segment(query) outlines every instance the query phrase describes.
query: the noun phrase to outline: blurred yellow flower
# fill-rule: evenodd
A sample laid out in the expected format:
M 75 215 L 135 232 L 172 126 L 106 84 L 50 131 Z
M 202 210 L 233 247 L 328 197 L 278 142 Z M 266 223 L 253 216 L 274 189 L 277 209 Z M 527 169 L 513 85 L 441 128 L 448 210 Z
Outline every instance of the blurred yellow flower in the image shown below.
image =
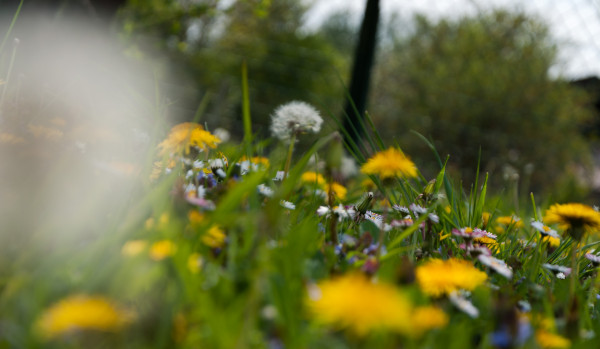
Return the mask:
M 176 245 L 169 240 L 160 240 L 162 241 L 155 242 L 150 248 L 149 254 L 152 259 L 156 261 L 159 261 L 173 255 L 176 251 Z
M 165 140 L 158 145 L 159 152 L 159 156 L 174 154 L 184 152 L 188 154 L 192 146 L 195 146 L 203 150 L 207 150 L 209 148 L 215 148 L 221 141 L 219 138 L 204 130 L 200 124 L 186 122 L 174 126 Z
M 535 337 L 537 342 L 541 348 L 546 349 L 557 349 L 570 348 L 571 344 L 570 340 L 561 336 L 547 331 L 542 329 L 536 331 Z
M 326 182 L 324 178 L 321 174 L 314 172 L 310 171 L 308 172 L 304 172 L 301 177 L 301 181 L 306 184 L 310 184 L 315 185 L 322 187 L 326 184 Z
M 553 205 L 547 210 L 543 221 L 548 224 L 558 223 L 561 229 L 582 229 L 585 231 L 596 231 L 600 229 L 600 213 L 596 211 L 591 207 L 580 203 L 570 203 L 566 204 L 557 204 Z
M 394 286 L 382 283 L 374 283 L 362 274 L 354 273 L 332 279 L 321 281 L 316 285 L 309 288 L 307 303 L 308 310 L 317 323 L 334 326 L 340 328 L 349 330 L 360 336 L 363 336 L 374 330 L 389 330 L 405 334 L 410 333 L 412 328 L 411 309 L 411 304 L 408 299 L 397 290 Z
M 144 251 L 148 244 L 147 241 L 143 240 L 130 240 L 132 241 L 127 241 L 123 246 L 121 250 L 122 255 L 131 257 L 139 254 Z
M 224 246 L 226 238 L 224 231 L 217 225 L 212 225 L 209 229 L 201 238 L 203 243 L 208 246 L 214 248 L 220 248 Z
M 259 156 L 255 156 L 250 158 L 250 162 L 253 164 L 257 165 L 261 165 L 265 167 L 269 167 L 270 163 L 268 158 Z M 249 159 L 245 156 L 241 156 L 243 157 L 240 159 L 240 163 L 241 162 L 248 160 Z
M 328 195 L 329 195 L 330 190 L 332 192 L 334 197 L 340 200 L 345 200 L 347 194 L 347 190 L 345 187 L 340 184 L 336 182 L 331 182 L 333 183 L 330 183 L 325 186 L 325 190 Z
M 560 239 L 550 236 L 546 236 L 542 237 L 542 242 L 547 242 L 549 246 L 555 248 L 559 246 L 560 244 Z
M 131 322 L 134 317 L 133 313 L 117 308 L 110 300 L 98 296 L 74 295 L 60 301 L 44 311 L 36 323 L 36 328 L 40 335 L 46 339 L 51 339 L 66 333 L 79 330 L 94 330 L 108 332 L 114 332 L 120 330 Z
M 523 222 L 517 217 L 513 216 L 501 216 L 496 218 L 496 223 L 503 225 L 507 227 L 512 225 L 516 228 L 520 228 L 524 226 Z
M 198 273 L 201 269 L 203 265 L 203 260 L 200 254 L 196 253 L 194 253 L 189 256 L 187 265 L 190 272 L 194 274 Z
M 192 226 L 196 226 L 204 220 L 204 215 L 197 210 L 190 210 L 188 213 L 188 218 Z
M 487 236 L 481 236 L 483 237 L 478 237 L 473 240 L 473 241 L 477 243 L 489 245 L 493 245 L 497 244 L 497 241 L 494 239 Z
M 448 294 L 459 289 L 472 290 L 484 283 L 487 279 L 487 274 L 477 269 L 469 261 L 452 258 L 448 260 L 431 259 L 420 266 L 416 268 L 416 278 L 419 285 L 423 292 L 436 297 Z
M 482 213 L 482 217 L 483 225 L 484 227 L 488 225 L 491 214 L 488 212 L 484 212 Z
M 378 175 L 383 179 L 397 177 L 407 177 L 409 178 L 417 176 L 417 169 L 414 163 L 399 150 L 395 148 L 390 148 L 386 150 L 378 152 L 365 163 L 361 168 L 361 172 L 368 175 Z
M 445 327 L 448 322 L 448 316 L 440 309 L 436 307 L 432 306 L 427 306 L 425 307 L 419 307 L 414 310 L 411 319 L 412 324 L 413 328 L 412 332 L 414 336 L 421 336 L 425 332 L 432 329 Z

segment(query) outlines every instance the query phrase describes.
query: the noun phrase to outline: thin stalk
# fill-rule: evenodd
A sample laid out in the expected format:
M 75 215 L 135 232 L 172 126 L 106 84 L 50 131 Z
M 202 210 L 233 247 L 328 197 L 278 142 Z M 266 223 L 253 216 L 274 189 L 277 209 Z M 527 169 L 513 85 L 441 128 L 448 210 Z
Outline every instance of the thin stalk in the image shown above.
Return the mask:
M 288 152 L 284 170 L 284 178 L 288 178 L 287 177 L 291 163 L 295 141 L 296 141 L 296 132 L 293 132 L 290 141 L 290 145 L 288 149 Z
M 13 29 L 20 12 L 23 4 L 25 0 L 21 0 L 17 9 L 13 17 L 10 25 L 0 45 L 0 53 L 1 53 Z
M 9 84 L 12 71 L 16 56 L 18 44 L 16 43 L 15 43 L 11 56 L 11 57 L 7 74 L 6 82 L 5 82 L 1 97 L 0 98 L 0 106 L 3 106 L 6 94 Z
M 330 238 L 333 245 L 334 246 L 338 245 L 337 232 L 337 228 L 336 230 L 337 222 L 336 216 L 333 212 L 334 204 L 334 198 L 333 185 L 329 185 L 327 196 L 328 194 L 328 205 L 332 212 L 330 217 L 329 220 L 329 224 Z M 332 183 L 332 179 L 330 175 L 329 178 L 329 182 Z
M 570 295 L 569 299 L 572 300 L 574 296 L 575 298 L 576 279 L 578 279 L 577 258 L 577 243 L 573 243 L 572 245 L 571 252 L 571 279 L 569 291 L 569 295 Z

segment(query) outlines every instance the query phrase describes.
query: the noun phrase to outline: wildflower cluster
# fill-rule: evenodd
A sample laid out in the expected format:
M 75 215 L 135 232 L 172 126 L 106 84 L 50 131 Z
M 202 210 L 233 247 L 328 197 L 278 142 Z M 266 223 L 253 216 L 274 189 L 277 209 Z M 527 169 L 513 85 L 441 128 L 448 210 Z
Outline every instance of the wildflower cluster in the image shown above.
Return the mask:
M 293 154 L 294 144 L 303 142 L 303 132 L 319 132 L 322 120 L 315 109 L 307 104 L 295 102 L 275 110 L 271 130 L 276 139 L 273 154 L 249 140 L 226 142 L 196 123 L 175 125 L 156 149 L 154 170 L 144 178 L 148 193 L 117 226 L 112 248 L 116 252 L 104 272 L 66 275 L 72 287 L 55 290 L 33 314 L 35 341 L 84 347 L 98 338 L 111 345 L 125 339 L 141 348 L 162 345 L 166 347 L 379 347 L 480 347 L 516 348 L 521 347 L 564 348 L 574 345 L 593 347 L 600 343 L 595 334 L 597 330 L 600 253 L 593 248 L 600 226 L 600 214 L 584 204 L 554 204 L 545 211 L 534 205 L 531 215 L 503 204 L 486 203 L 487 183 L 468 195 L 454 185 L 442 166 L 435 178 L 424 178 L 416 164 L 398 148 L 375 150 L 363 158 L 357 148 L 349 148 L 361 170 L 346 176 L 335 170 L 341 162 L 328 156 L 335 138 L 326 135 L 305 154 Z M 112 249 L 100 244 L 89 251 L 106 251 Z M 308 161 L 317 154 L 324 164 Z M 370 187 L 367 191 L 362 183 L 368 179 Z

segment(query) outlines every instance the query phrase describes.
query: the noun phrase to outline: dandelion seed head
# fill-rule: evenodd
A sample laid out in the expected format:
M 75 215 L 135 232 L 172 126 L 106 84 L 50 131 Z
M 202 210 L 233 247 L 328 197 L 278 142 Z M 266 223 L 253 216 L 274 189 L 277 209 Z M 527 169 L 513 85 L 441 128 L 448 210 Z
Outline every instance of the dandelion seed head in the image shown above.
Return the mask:
M 323 120 L 318 112 L 314 107 L 307 103 L 299 101 L 293 101 L 276 108 L 271 118 L 271 131 L 273 136 L 283 141 L 289 141 L 293 133 L 317 133 L 320 131 Z

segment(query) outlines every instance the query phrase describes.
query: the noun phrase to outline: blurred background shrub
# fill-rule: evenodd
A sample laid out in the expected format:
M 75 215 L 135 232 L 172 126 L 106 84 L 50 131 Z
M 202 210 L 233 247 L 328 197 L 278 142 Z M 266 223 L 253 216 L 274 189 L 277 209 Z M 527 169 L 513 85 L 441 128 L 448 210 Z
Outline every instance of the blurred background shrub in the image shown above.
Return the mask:
M 515 188 L 523 192 L 542 192 L 566 186 L 572 188 L 554 197 L 578 199 L 594 187 L 594 132 L 588 132 L 598 121 L 598 115 L 591 107 L 591 96 L 561 75 L 557 53 L 560 47 L 543 19 L 509 9 L 480 11 L 469 16 L 435 19 L 418 15 L 411 18 L 386 13 L 379 27 L 379 39 L 373 79 L 367 109 L 388 144 L 397 143 L 413 158 L 427 177 L 433 176 L 437 166 L 427 145 L 410 131 L 415 130 L 433 141 L 442 156 L 450 155 L 449 169 L 467 185 L 473 182 L 481 150 L 481 173 L 490 172 L 492 182 L 499 188 Z M 148 67 L 147 79 L 155 81 L 171 122 L 191 120 L 202 104 L 202 120 L 211 128 L 224 127 L 239 139 L 242 133 L 241 110 L 241 66 L 244 61 L 248 67 L 253 128 L 261 137 L 268 136 L 269 117 L 275 107 L 291 100 L 304 100 L 318 106 L 324 115 L 341 117 L 360 20 L 349 11 L 335 12 L 319 25 L 307 25 L 311 4 L 300 0 L 238 0 L 232 1 L 125 0 L 108 2 L 90 1 L 29 1 L 24 8 L 32 12 L 41 7 L 57 21 L 76 13 L 102 21 L 120 35 L 123 50 L 135 63 Z M 7 3 L 3 13 L 10 13 Z

